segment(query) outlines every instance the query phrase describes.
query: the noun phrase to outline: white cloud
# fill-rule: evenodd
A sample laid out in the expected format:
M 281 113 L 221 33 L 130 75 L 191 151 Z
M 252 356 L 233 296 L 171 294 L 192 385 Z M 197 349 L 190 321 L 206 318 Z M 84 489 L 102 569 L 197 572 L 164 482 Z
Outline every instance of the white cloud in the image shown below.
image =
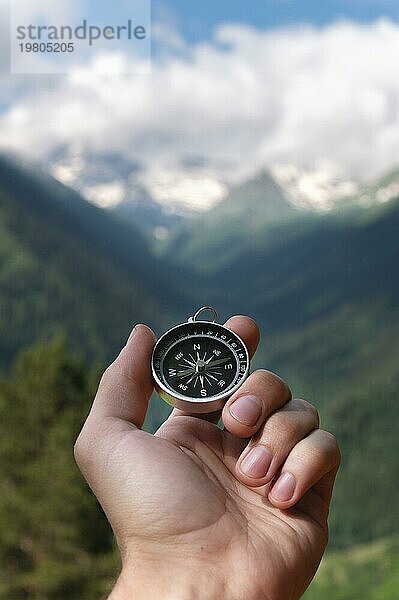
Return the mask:
M 341 21 L 320 29 L 305 26 L 271 31 L 261 31 L 238 25 L 225 25 L 218 30 L 213 41 L 185 47 L 178 35 L 172 36 L 172 50 L 178 48 L 184 52 L 163 54 L 154 59 L 151 75 L 123 76 L 124 61 L 132 59 L 122 55 L 99 56 L 90 68 L 83 68 L 70 76 L 47 81 L 41 89 L 39 79 L 33 84 L 35 88 L 19 94 L 7 111 L 0 116 L 0 146 L 44 158 L 59 145 L 77 143 L 90 150 L 121 152 L 144 165 L 147 179 L 157 184 L 158 173 L 191 173 L 195 178 L 196 166 L 181 167 L 202 160 L 200 176 L 212 188 L 212 181 L 238 179 L 274 163 L 293 163 L 302 167 L 310 167 L 321 161 L 336 163 L 348 177 L 367 178 L 381 172 L 399 160 L 399 25 L 384 19 L 365 25 Z M 109 73 L 111 63 L 115 76 L 111 79 L 101 76 L 103 64 Z

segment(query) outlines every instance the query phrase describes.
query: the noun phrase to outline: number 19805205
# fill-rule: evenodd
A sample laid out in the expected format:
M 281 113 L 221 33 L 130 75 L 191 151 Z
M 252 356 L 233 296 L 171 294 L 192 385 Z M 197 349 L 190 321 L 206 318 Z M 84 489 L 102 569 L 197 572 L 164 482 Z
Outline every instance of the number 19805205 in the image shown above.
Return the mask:
M 26 42 L 24 43 L 20 43 L 19 46 L 21 52 L 48 53 L 64 53 L 68 52 L 70 53 L 74 52 L 74 42 L 64 43 L 58 43 L 60 42 L 52 43 L 51 42 L 45 43 L 34 43 Z

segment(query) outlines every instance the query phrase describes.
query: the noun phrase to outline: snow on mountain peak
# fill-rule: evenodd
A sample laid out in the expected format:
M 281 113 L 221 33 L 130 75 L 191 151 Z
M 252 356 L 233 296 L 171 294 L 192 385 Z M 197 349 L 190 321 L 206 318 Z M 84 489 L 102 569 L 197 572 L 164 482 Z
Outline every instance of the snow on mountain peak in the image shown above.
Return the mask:
M 79 191 L 88 200 L 102 207 L 114 207 L 125 202 L 147 205 L 152 204 L 166 214 L 186 215 L 208 211 L 229 196 L 229 186 L 210 165 L 192 167 L 179 165 L 170 166 L 154 165 L 149 169 L 145 169 L 133 160 L 115 153 L 101 153 L 72 146 L 60 149 L 57 154 L 49 158 L 50 171 L 55 178 Z M 286 201 L 296 209 L 324 213 L 333 209 L 345 198 L 362 206 L 369 206 L 375 203 L 384 203 L 399 195 L 399 169 L 370 185 L 362 185 L 346 178 L 338 166 L 328 161 L 321 161 L 312 168 L 304 168 L 289 163 L 269 165 L 266 171 L 277 185 Z M 258 183 L 259 193 L 267 195 L 271 192 L 266 189 L 262 190 L 265 183 L 260 177 Z M 255 180 L 242 181 L 240 185 L 244 185 Z
M 197 168 L 194 172 L 177 170 L 164 170 L 160 169 L 147 174 L 143 179 L 146 188 L 149 192 L 154 201 L 163 206 L 173 207 L 177 212 L 186 210 L 200 212 L 209 210 L 222 200 L 227 195 L 227 188 L 221 181 L 210 172 L 206 170 L 200 171 Z
M 283 190 L 289 202 L 298 209 L 302 209 L 313 210 L 319 212 L 327 212 L 333 208 L 337 200 L 345 197 L 355 195 L 359 190 L 359 185 L 352 181 L 343 179 L 337 168 L 329 163 L 322 163 L 312 170 L 303 168 L 290 164 L 279 164 L 273 165 L 270 169 L 271 174 Z
M 367 207 L 372 206 L 376 202 L 379 204 L 383 204 L 395 198 L 399 197 L 399 174 L 396 179 L 393 179 L 385 184 L 378 186 L 377 189 L 365 189 L 362 193 L 359 198 L 359 202 L 362 206 Z

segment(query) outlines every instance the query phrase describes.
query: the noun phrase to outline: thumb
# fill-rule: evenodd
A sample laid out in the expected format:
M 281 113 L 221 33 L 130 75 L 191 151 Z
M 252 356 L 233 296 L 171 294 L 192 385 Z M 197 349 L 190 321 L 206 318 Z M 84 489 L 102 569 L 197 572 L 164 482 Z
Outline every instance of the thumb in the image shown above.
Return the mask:
M 113 515 L 118 514 L 118 504 L 115 490 L 123 491 L 127 475 L 125 471 L 131 467 L 129 460 L 124 461 L 122 456 L 116 460 L 118 444 L 125 436 L 126 431 L 131 432 L 133 428 L 137 434 L 129 437 L 136 440 L 150 435 L 136 429 L 142 427 L 152 391 L 152 381 L 150 367 L 151 354 L 155 341 L 155 334 L 146 325 L 137 325 L 133 330 L 125 346 L 115 360 L 104 372 L 89 415 L 75 443 L 74 450 L 75 459 L 84 476 L 98 499 L 111 522 L 116 519 Z
M 98 390 L 89 415 L 90 420 L 97 421 L 110 417 L 127 421 L 141 429 L 145 418 L 149 400 L 153 390 L 152 379 L 150 365 L 152 352 L 155 342 L 155 336 L 151 329 L 144 325 L 137 325 L 132 331 L 126 344 L 116 359 L 105 371 L 101 379 Z

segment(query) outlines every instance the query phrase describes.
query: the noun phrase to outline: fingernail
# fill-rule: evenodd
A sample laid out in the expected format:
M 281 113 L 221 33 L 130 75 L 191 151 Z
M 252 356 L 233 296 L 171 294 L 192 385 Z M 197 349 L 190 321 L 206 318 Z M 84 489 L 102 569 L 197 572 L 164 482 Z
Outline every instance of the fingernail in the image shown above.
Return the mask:
M 230 414 L 239 422 L 248 426 L 254 426 L 262 414 L 262 403 L 256 396 L 250 395 L 241 396 L 229 407 Z
M 272 459 L 272 455 L 270 450 L 264 446 L 259 445 L 252 448 L 242 461 L 240 466 L 240 470 L 249 477 L 256 478 L 261 478 L 265 476 L 268 471 Z
M 135 325 L 131 332 L 127 341 L 127 344 L 131 341 L 134 336 L 135 333 L 137 329 L 137 325 Z
M 294 476 L 290 473 L 287 472 L 280 475 L 271 492 L 271 496 L 276 500 L 282 502 L 287 501 L 291 499 L 294 493 L 296 485 L 296 481 Z

